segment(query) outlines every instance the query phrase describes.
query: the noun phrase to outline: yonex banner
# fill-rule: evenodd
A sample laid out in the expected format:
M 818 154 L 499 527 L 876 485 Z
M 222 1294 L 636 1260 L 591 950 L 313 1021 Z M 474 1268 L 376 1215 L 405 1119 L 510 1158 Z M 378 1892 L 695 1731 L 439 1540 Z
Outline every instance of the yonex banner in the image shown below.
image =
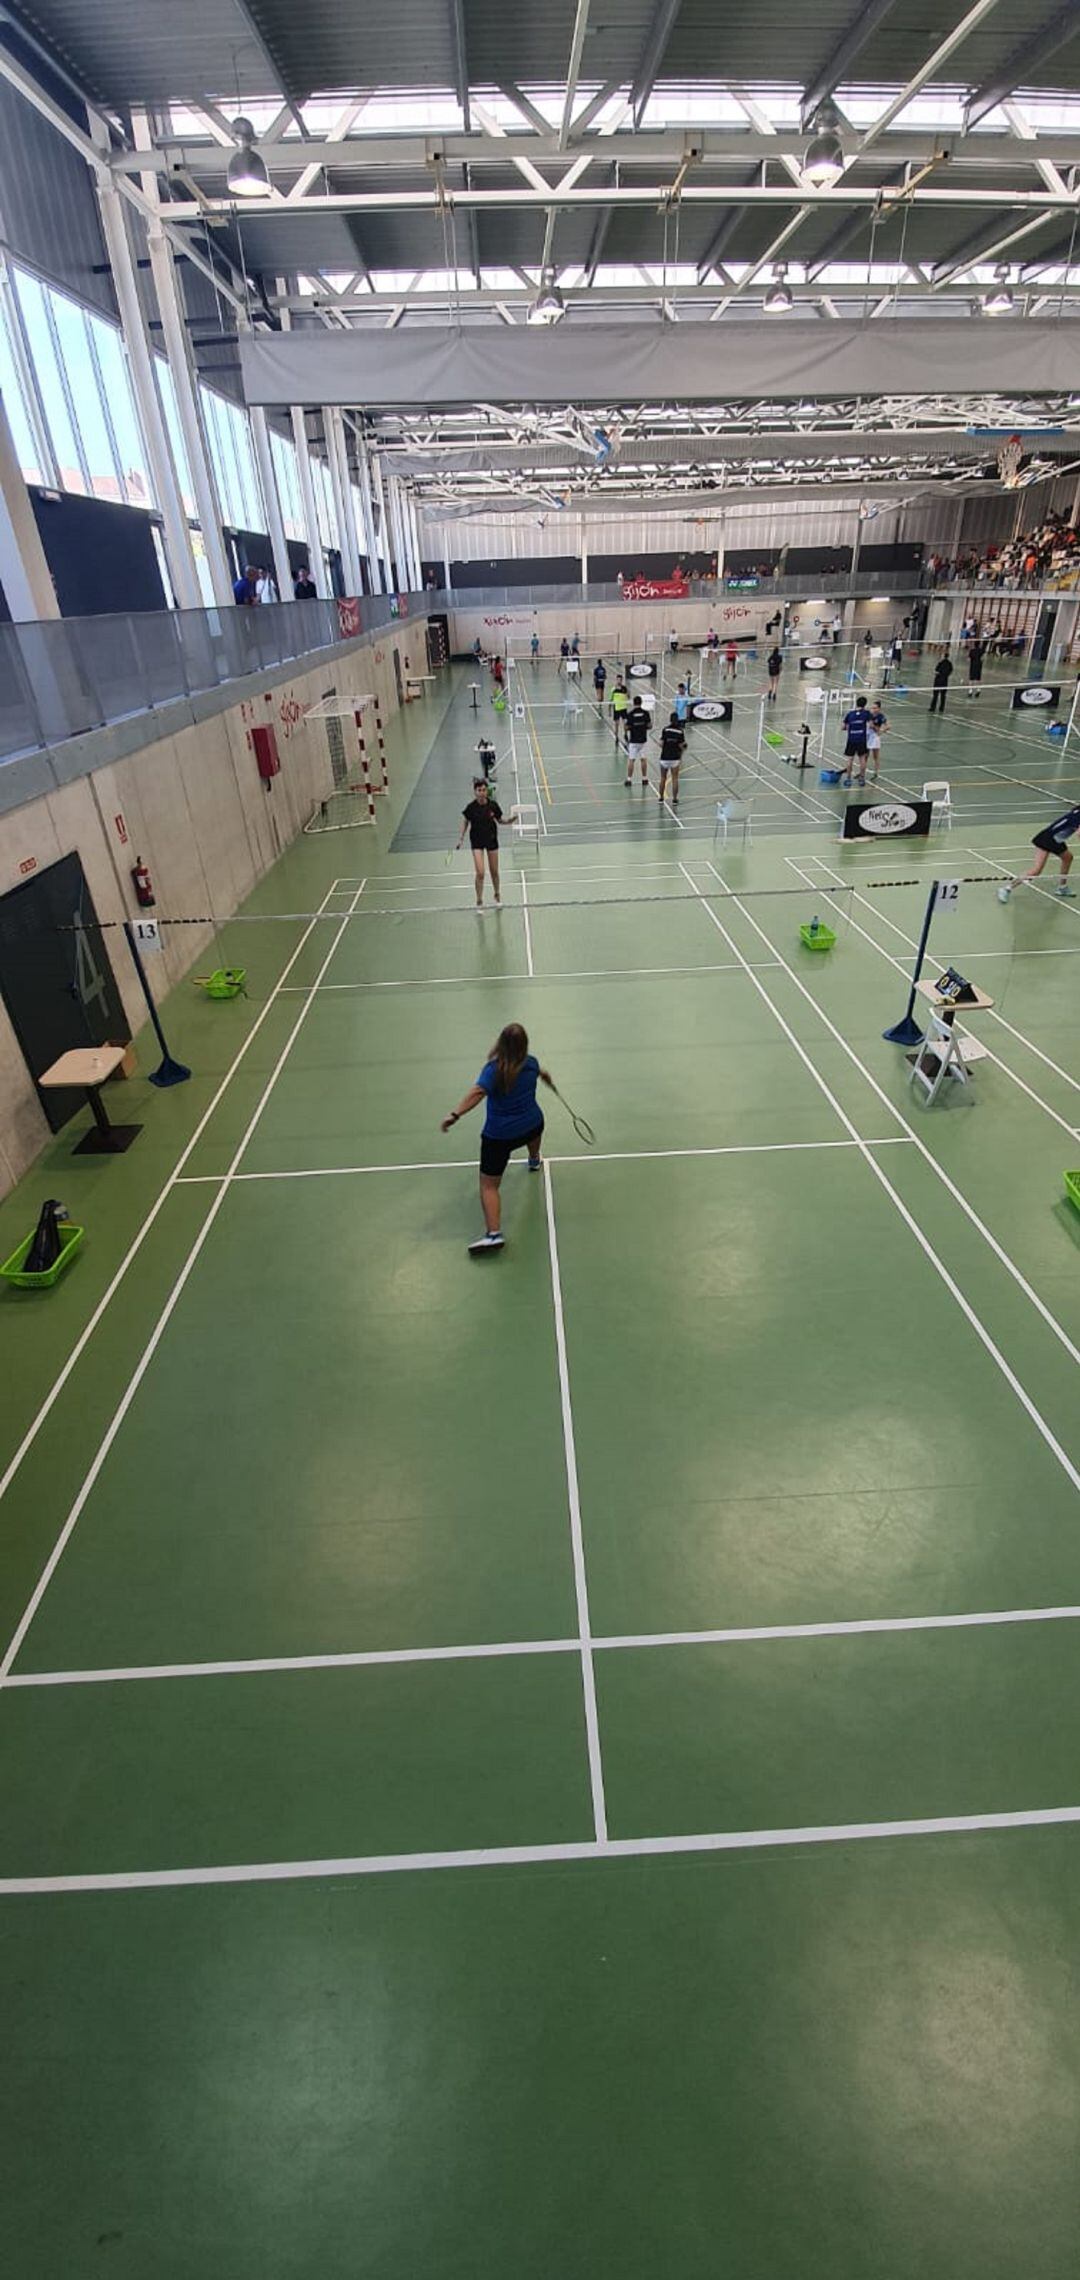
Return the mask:
M 1057 708 L 1060 702 L 1061 690 L 1059 685 L 1032 683 L 1014 689 L 1012 695 L 1012 709 L 1025 710 L 1052 710 Z
M 646 660 L 631 662 L 628 671 L 629 677 L 640 679 L 655 678 L 656 668 L 655 664 Z
M 842 836 L 845 840 L 862 839 L 876 840 L 894 836 L 929 836 L 933 804 L 928 799 L 906 801 L 849 803 L 844 810 Z
M 814 651 L 800 657 L 799 664 L 800 672 L 806 673 L 810 672 L 814 673 L 828 671 L 831 660 L 828 655 L 818 651 Z
M 731 700 L 701 697 L 693 701 L 690 707 L 690 716 L 692 720 L 731 722 L 733 715 L 733 706 Z

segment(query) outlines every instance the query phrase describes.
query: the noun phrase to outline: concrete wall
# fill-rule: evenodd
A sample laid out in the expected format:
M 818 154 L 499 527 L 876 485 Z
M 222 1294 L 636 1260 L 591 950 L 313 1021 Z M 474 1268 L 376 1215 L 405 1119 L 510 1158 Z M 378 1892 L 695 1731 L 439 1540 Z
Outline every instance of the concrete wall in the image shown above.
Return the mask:
M 212 716 L 166 733 L 147 715 L 143 743 L 0 815 L 0 895 L 71 851 L 79 853 L 100 920 L 119 920 L 138 913 L 129 871 L 139 857 L 148 865 L 161 912 L 229 918 L 309 818 L 332 785 L 325 722 L 305 720 L 304 709 L 335 688 L 379 695 L 384 720 L 397 709 L 394 648 L 418 670 L 424 663 L 424 627 L 405 625 L 342 654 L 326 653 L 307 671 L 273 681 Z M 5 1193 L 28 1168 L 50 1134 L 5 1008 L 0 1002 L 0 1193 Z M 181 979 L 203 953 L 212 928 L 167 928 L 153 975 L 156 996 Z M 142 1025 L 146 1011 L 123 943 L 111 935 L 113 966 L 133 1031 Z M 267 787 L 258 776 L 249 729 L 264 720 L 275 726 L 282 771 Z M 351 756 L 352 731 L 346 726 L 346 752 Z

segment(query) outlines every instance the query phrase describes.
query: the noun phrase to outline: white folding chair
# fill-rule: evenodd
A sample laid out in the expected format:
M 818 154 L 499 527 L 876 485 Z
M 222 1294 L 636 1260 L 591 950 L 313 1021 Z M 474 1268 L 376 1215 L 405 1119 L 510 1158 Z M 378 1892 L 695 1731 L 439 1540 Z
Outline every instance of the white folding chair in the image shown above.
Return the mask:
M 724 845 L 728 842 L 730 824 L 741 824 L 743 844 L 752 839 L 752 808 L 749 802 L 729 797 L 717 803 L 713 836 L 714 846 L 718 835 L 722 831 Z
M 932 1011 L 928 1018 L 928 1027 L 918 1051 L 911 1058 L 910 1083 L 922 1085 L 926 1107 L 934 1102 L 946 1078 L 950 1076 L 961 1084 L 970 1081 L 957 1030 Z
M 511 826 L 512 838 L 516 840 L 531 839 L 538 843 L 540 838 L 540 810 L 537 803 L 521 803 L 516 808 Z
M 931 825 L 937 820 L 951 830 L 952 813 L 950 784 L 947 780 L 926 781 L 922 788 L 922 799 L 932 801 Z

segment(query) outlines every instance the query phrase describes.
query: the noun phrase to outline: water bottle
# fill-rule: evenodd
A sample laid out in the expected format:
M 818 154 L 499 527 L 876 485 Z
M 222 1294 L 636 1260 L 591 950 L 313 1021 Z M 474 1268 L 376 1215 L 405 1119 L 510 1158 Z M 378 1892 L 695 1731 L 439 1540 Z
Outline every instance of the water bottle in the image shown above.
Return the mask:
M 820 926 L 819 918 L 816 914 L 812 919 L 810 927 L 810 935 L 812 940 L 815 940 L 818 934 Z

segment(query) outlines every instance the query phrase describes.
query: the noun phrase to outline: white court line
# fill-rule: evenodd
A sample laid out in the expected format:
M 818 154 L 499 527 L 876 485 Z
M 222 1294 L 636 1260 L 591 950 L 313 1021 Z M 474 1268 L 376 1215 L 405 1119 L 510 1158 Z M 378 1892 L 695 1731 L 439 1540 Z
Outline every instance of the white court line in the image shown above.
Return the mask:
M 997 1067 L 1044 1113 L 1057 1123 L 1072 1138 L 1076 1138 L 1076 1129 L 1014 1070 L 989 1048 L 984 1046 L 986 1057 Z M 986 1008 L 986 1012 L 1023 1045 L 1074 1088 L 1080 1092 L 1080 1085 L 1001 1015 L 996 1008 Z M 909 983 L 910 978 L 904 964 L 882 945 L 848 912 L 848 924 Z M 863 895 L 853 888 L 854 899 L 876 916 L 914 951 L 918 944 Z M 785 856 L 786 861 L 812 890 L 820 884 L 797 859 Z M 829 878 L 837 879 L 839 875 L 821 858 L 808 857 L 807 863 L 815 863 Z M 961 1020 L 959 1025 L 965 1036 L 974 1037 L 969 1023 Z
M 867 1145 L 860 1142 L 861 1151 L 874 1176 L 889 1197 L 934 1270 L 956 1303 L 1075 1489 L 1080 1490 L 1080 1473 L 957 1283 Z M 921 1155 L 963 1209 L 1075 1361 L 1080 1363 L 1080 1354 L 1064 1330 L 938 1164 L 788 964 L 780 960 L 793 983 L 904 1130 L 914 1139 Z M 753 984 L 811 1076 L 851 1136 L 859 1140 L 856 1128 L 762 983 L 755 975 Z M 771 949 L 775 947 L 710 864 L 719 887 Z M 701 891 L 696 888 L 708 917 L 737 955 L 738 947 Z
M 524 874 L 521 874 L 521 882 L 523 914 L 528 978 L 534 978 L 535 972 L 526 879 Z
M 714 962 L 630 969 L 623 968 L 555 971 L 543 974 L 520 972 L 422 977 L 417 979 L 320 985 L 319 995 L 355 993 L 370 990 L 411 989 L 452 986 L 470 988 L 477 984 L 484 985 L 531 980 L 548 984 L 599 978 L 643 978 L 745 971 L 737 961 Z M 313 994 L 315 985 L 289 985 L 282 994 Z M 776 960 L 750 961 L 753 968 L 776 966 Z M 532 905 L 530 915 L 534 916 L 548 907 Z M 685 907 L 689 898 L 680 898 Z
M 233 1177 L 259 1122 L 314 999 L 309 997 L 302 1005 L 200 1229 L 175 1280 L 87 1472 L 0 1665 L 0 1684 L 6 1679 L 76 1525 L 218 1215 Z M 317 978 L 326 970 L 346 930 L 349 912 L 341 916 Z M 352 911 L 364 890 L 362 883 L 349 905 Z
M 582 1648 L 578 1637 L 270 1657 L 241 1658 L 170 1664 L 100 1667 L 12 1673 L 5 1683 L 10 1688 L 34 1689 L 89 1685 L 196 1680 L 204 1677 L 282 1675 L 325 1669 L 343 1669 L 542 1656 L 578 1656 Z M 868 1618 L 591 1637 L 593 1654 L 705 1646 L 754 1644 L 811 1639 L 997 1627 L 1080 1620 L 1080 1604 L 918 1616 Z
M 1080 1366 L 1080 1350 L 987 1226 L 871 1072 L 786 961 L 776 953 L 789 978 L 905 1133 L 914 1140 L 921 1157 L 981 1236 L 1074 1362 Z M 724 895 L 735 901 L 743 916 L 769 949 L 775 948 L 750 913 L 709 862 L 708 866 Z M 715 914 L 709 911 L 721 933 L 737 951 Z
M 658 1150 L 598 1152 L 592 1149 L 576 1154 L 545 1154 L 545 1160 L 555 1166 L 602 1162 L 636 1162 L 685 1158 L 712 1158 L 732 1155 L 765 1154 L 889 1146 L 908 1144 L 908 1134 L 896 1134 L 876 1140 L 822 1140 L 801 1142 L 747 1143 Z M 475 1158 L 290 1169 L 277 1169 L 217 1175 L 188 1175 L 178 1184 L 236 1185 L 263 1181 L 345 1177 L 392 1173 L 413 1173 L 474 1168 Z
M 285 985 L 285 977 L 294 967 L 315 927 L 318 917 L 312 917 L 231 1063 L 157 1197 L 129 1245 L 113 1275 L 0 1478 L 0 1501 L 4 1497 L 156 1220 L 221 1101 L 236 1072 Z M 326 893 L 320 913 L 338 889 L 337 881 Z
M 588 1595 L 559 1259 L 550 1162 L 545 1162 L 543 1173 L 558 1374 L 583 1691 L 584 1710 L 595 1837 L 599 1844 L 607 1839 L 607 1823 L 592 1650 Z
M 1080 1823 L 1080 1804 L 1005 1812 L 884 1821 L 579 1842 L 236 1864 L 190 1868 L 1 1878 L 0 1897 L 352 1878 L 400 1873 L 425 1873 L 558 1863 L 591 1862 L 697 1855 L 939 1835 L 980 1833 Z

